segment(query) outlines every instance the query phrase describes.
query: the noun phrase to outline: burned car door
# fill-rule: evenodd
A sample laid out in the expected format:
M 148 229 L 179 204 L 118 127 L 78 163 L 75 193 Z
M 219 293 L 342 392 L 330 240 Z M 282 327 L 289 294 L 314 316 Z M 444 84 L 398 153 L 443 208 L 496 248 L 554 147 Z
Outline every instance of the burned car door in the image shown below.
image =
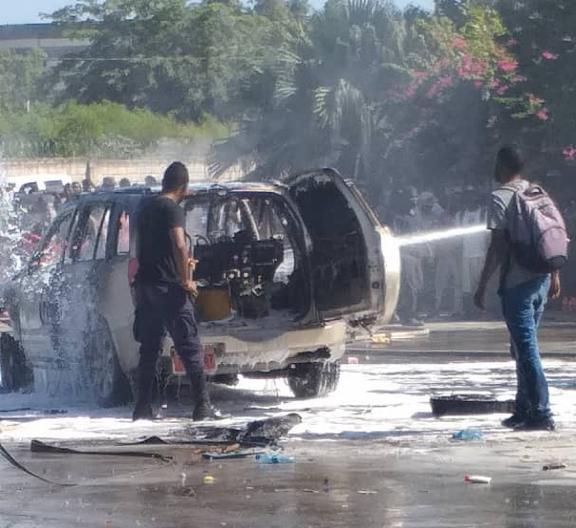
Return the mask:
M 89 201 L 80 204 L 76 210 L 70 231 L 69 243 L 64 255 L 60 273 L 53 276 L 47 293 L 49 309 L 48 314 L 50 329 L 50 339 L 58 368 L 57 373 L 48 380 L 53 386 L 49 388 L 49 392 L 62 394 L 67 393 L 71 396 L 83 396 L 87 385 L 87 376 L 85 350 L 94 322 L 94 316 L 98 299 L 98 283 L 105 264 L 108 230 L 111 208 L 109 202 Z
M 38 373 L 38 368 L 43 369 L 49 367 L 54 359 L 52 345 L 50 338 L 54 305 L 51 296 L 52 285 L 57 281 L 62 271 L 62 261 L 68 247 L 69 234 L 75 210 L 71 209 L 60 215 L 53 223 L 27 267 L 16 279 L 18 285 L 17 294 L 12 296 L 11 316 L 27 357 L 34 367 L 35 375 L 40 383 L 42 378 Z
M 323 169 L 296 175 L 288 180 L 290 197 L 297 207 L 311 238 L 313 246 L 311 260 L 315 298 L 318 310 L 325 319 L 346 316 L 350 321 L 367 322 L 390 319 L 397 303 L 399 276 L 399 252 L 388 230 L 383 227 L 353 184 L 344 180 L 334 169 Z

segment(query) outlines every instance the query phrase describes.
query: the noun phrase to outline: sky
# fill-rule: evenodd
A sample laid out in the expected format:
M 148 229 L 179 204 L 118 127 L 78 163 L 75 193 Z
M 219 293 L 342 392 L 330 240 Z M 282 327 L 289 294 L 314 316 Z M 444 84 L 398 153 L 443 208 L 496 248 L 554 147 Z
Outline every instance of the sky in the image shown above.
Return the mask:
M 10 0 L 0 0 L 0 24 L 12 24 L 41 22 L 42 20 L 38 13 L 50 13 L 60 8 L 74 3 L 74 0 L 22 0 L 18 1 Z M 432 8 L 433 0 L 396 0 L 396 3 L 402 7 L 410 3 L 428 8 Z M 323 0 L 311 0 L 312 5 L 320 5 Z

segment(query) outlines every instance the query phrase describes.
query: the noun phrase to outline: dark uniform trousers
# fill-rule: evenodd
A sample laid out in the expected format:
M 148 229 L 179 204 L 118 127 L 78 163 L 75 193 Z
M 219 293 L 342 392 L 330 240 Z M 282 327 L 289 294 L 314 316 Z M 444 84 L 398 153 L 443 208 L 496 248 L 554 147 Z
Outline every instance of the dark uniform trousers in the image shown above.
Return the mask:
M 151 285 L 145 284 L 136 284 L 135 289 L 136 309 L 134 327 L 134 337 L 140 344 L 140 358 L 138 370 L 138 402 L 150 404 L 158 359 L 166 332 L 171 336 L 176 352 L 180 357 L 191 381 L 193 398 L 197 401 L 202 399 L 206 393 L 203 365 L 203 354 L 199 339 L 193 304 L 188 293 L 180 285 L 160 284 Z

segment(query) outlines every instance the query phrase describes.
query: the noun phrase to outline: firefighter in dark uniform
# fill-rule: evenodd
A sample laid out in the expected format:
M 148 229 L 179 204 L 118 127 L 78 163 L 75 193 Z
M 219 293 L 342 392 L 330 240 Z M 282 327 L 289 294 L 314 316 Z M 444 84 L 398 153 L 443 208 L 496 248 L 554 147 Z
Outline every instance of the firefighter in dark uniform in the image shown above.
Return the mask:
M 156 376 L 156 367 L 164 336 L 167 331 L 173 339 L 175 349 L 183 363 L 190 381 L 194 407 L 193 419 L 198 421 L 215 417 L 215 411 L 210 403 L 203 363 L 203 356 L 200 344 L 192 299 L 196 292 L 195 284 L 191 279 L 191 272 L 195 263 L 189 255 L 185 231 L 185 214 L 179 204 L 187 194 L 189 175 L 186 166 L 176 161 L 168 167 L 164 175 L 161 194 L 145 200 L 138 214 L 137 226 L 138 236 L 138 269 L 135 280 L 135 291 L 136 309 L 134 328 L 135 339 L 140 343 L 140 357 L 138 371 L 138 394 L 133 416 L 133 420 L 154 418 L 152 407 L 153 388 Z

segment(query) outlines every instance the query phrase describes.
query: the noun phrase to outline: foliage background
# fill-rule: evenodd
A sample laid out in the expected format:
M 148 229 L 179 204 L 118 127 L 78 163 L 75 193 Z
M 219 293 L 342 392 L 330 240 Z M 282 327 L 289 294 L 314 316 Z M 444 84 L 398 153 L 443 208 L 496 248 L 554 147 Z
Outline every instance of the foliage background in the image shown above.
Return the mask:
M 401 11 L 389 0 L 328 0 L 320 10 L 312 11 L 305 0 L 257 0 L 247 5 L 236 0 L 204 0 L 197 4 L 182 0 L 81 0 L 51 15 L 67 36 L 86 39 L 90 45 L 50 68 L 40 52 L 0 53 L 0 151 L 6 156 L 139 156 L 168 139 L 192 148 L 199 142 L 214 142 L 210 164 L 215 178 L 231 165 L 242 164 L 253 177 L 277 178 L 293 171 L 321 165 L 332 165 L 377 195 L 391 185 L 416 184 L 419 188 L 488 183 L 494 151 L 503 142 L 518 142 L 527 148 L 535 177 L 560 185 L 571 177 L 576 157 L 576 107 L 572 103 L 576 86 L 576 3 L 571 0 L 437 0 L 433 14 L 413 7 Z

